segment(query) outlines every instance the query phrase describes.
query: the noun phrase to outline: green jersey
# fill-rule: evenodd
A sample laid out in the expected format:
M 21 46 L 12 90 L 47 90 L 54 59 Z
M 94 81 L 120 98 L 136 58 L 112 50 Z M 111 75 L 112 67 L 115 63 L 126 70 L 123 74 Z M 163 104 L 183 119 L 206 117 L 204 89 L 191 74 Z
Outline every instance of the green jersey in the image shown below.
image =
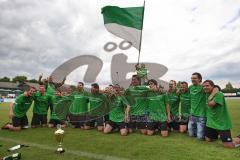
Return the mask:
M 217 92 L 213 98 L 213 101 L 217 104 L 213 107 L 207 107 L 207 121 L 206 126 L 212 128 L 219 130 L 228 130 L 232 128 L 232 123 L 230 117 L 225 100 L 223 93 L 219 91 L 220 92 Z M 208 94 L 207 97 L 209 96 Z M 208 103 L 207 100 L 206 102 Z
M 34 102 L 33 113 L 41 115 L 47 115 L 48 111 L 48 107 L 50 102 L 51 102 L 51 96 L 45 93 L 46 94 L 42 95 L 41 94 L 40 92 L 36 92 L 34 95 Z
M 15 117 L 20 118 L 26 115 L 27 112 L 31 106 L 31 105 L 33 101 L 33 97 L 32 96 L 27 97 L 22 94 L 21 94 L 18 96 L 17 97 L 15 101 L 13 109 L 13 113 Z
M 125 96 L 127 100 L 131 107 L 130 111 L 130 115 L 139 115 L 137 116 L 144 115 L 146 113 L 147 105 L 147 98 L 146 100 L 147 92 L 150 90 L 145 86 L 130 86 L 125 92 Z
M 206 103 L 206 95 L 204 91 L 202 86 L 200 85 L 192 85 L 189 87 L 190 93 L 190 98 L 191 112 L 190 110 L 191 115 L 196 116 L 202 117 L 206 117 L 206 109 L 207 107 L 205 101 Z
M 188 90 L 187 92 L 183 93 L 180 94 L 180 116 L 182 116 L 188 118 L 190 114 L 191 105 L 190 104 L 190 94 Z
M 70 108 L 70 113 L 75 114 L 85 114 L 88 110 L 88 105 L 89 99 L 88 97 L 89 93 L 85 91 L 75 91 L 77 92 L 73 92 L 71 95 L 73 98 L 73 102 Z
M 55 95 L 55 91 L 56 89 L 54 84 L 49 83 L 48 82 L 47 87 L 46 93 L 49 95 Z
M 101 93 L 96 93 L 98 94 L 90 94 L 89 100 L 88 113 L 93 116 L 102 116 L 107 113 L 109 112 L 109 102 L 106 95 Z
M 51 97 L 51 102 L 53 106 L 53 107 L 50 119 L 56 120 L 60 120 L 61 119 L 57 116 L 56 112 L 56 108 L 57 104 L 64 98 L 61 96 L 55 96 L 55 95 Z
M 75 91 L 70 94 L 72 95 L 76 95 L 89 96 L 90 94 L 90 93 L 84 90 L 80 91 Z
M 168 103 L 168 96 L 165 94 L 160 94 L 157 92 L 153 91 L 149 91 L 147 99 L 148 103 L 148 111 L 149 117 L 151 121 L 160 121 L 162 122 L 167 121 L 167 113 L 166 106 Z
M 140 78 L 144 78 L 147 74 L 147 69 L 145 68 L 140 68 L 137 70 L 137 74 Z
M 127 105 L 129 105 L 125 97 L 123 96 L 118 96 L 114 97 L 110 104 L 112 109 L 110 113 L 109 114 L 109 119 L 114 122 L 122 122 L 124 121 L 125 113 L 125 109 Z
M 179 97 L 176 92 L 174 92 L 170 91 L 167 95 L 168 97 L 170 108 L 171 115 L 176 116 L 180 115 L 179 114 L 179 104 L 180 100 Z
M 70 113 L 69 111 L 73 101 L 71 97 L 65 96 L 58 96 L 55 95 L 51 96 L 51 101 L 53 108 L 52 110 L 51 119 L 60 120 L 65 120 Z

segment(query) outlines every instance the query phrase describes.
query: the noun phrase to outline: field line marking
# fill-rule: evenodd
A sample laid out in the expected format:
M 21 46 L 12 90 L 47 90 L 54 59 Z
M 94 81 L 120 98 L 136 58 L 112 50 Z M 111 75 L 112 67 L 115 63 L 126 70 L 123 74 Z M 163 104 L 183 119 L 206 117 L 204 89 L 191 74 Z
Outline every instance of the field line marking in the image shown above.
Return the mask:
M 76 150 L 66 150 L 66 153 L 69 154 L 70 154 L 83 157 L 91 158 L 99 160 L 127 160 L 129 159 L 117 157 L 113 156 L 98 154 L 93 153 L 89 152 L 82 151 Z M 50 147 L 52 146 L 45 145 L 34 143 L 21 141 L 8 138 L 2 137 L 0 137 L 0 139 L 1 141 L 17 143 L 18 144 L 22 144 L 27 145 L 33 147 L 40 148 L 38 149 L 52 150 L 53 152 L 57 149 L 54 147 Z

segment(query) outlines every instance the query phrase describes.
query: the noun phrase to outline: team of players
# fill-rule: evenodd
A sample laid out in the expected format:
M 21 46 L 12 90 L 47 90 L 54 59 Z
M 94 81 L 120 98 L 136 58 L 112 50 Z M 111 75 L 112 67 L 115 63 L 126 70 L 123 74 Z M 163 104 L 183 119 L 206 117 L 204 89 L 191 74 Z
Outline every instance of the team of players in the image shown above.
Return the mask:
M 111 86 L 107 87 L 105 91 L 101 92 L 97 83 L 92 84 L 90 93 L 84 90 L 84 84 L 81 82 L 78 83 L 77 91 L 72 92 L 67 95 L 63 96 L 59 88 L 64 82 L 58 84 L 53 82 L 51 77 L 43 82 L 41 80 L 41 75 L 39 80 L 41 83 L 37 92 L 33 87 L 29 87 L 25 92 L 17 97 L 15 103 L 10 106 L 9 116 L 12 120 L 11 130 L 17 131 L 28 127 L 28 119 L 26 114 L 33 102 L 33 114 L 31 126 L 33 128 L 41 126 L 55 127 L 57 125 L 62 125 L 62 127 L 66 127 L 65 119 L 71 123 L 74 127 L 88 130 L 95 127 L 100 131 L 106 133 L 110 133 L 116 129 L 119 130 L 121 135 L 126 135 L 133 132 L 137 129 L 144 135 L 152 135 L 158 132 L 164 137 L 168 136 L 170 132 L 176 130 L 182 133 L 188 132 L 189 136 L 195 137 L 209 141 L 217 139 L 220 137 L 223 143 L 224 147 L 233 148 L 237 146 L 240 142 L 240 137 L 232 139 L 230 131 L 232 127 L 231 121 L 223 94 L 218 87 L 214 85 L 213 81 L 207 80 L 202 83 L 202 77 L 200 73 L 193 73 L 191 79 L 193 84 L 188 87 L 188 82 L 181 82 L 179 90 L 176 86 L 176 81 L 172 80 L 169 83 L 169 90 L 165 92 L 159 87 L 157 81 L 153 79 L 149 80 L 147 85 L 141 85 L 141 79 L 138 75 L 133 75 L 131 84 L 125 91 L 118 85 Z M 49 107 L 51 112 L 49 121 L 47 124 L 47 116 Z

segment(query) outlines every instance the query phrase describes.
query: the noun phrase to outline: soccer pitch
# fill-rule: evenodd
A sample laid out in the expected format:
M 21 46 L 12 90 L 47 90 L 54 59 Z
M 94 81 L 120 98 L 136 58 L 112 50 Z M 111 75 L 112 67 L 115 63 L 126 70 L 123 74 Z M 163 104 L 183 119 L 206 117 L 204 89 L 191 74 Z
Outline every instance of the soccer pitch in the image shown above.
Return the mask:
M 137 133 L 132 134 L 125 137 L 120 136 L 119 133 L 115 133 L 107 135 L 94 130 L 86 131 L 78 129 L 66 128 L 65 131 L 66 135 L 64 139 L 64 147 L 66 150 L 65 154 L 59 155 L 55 154 L 54 152 L 57 147 L 57 143 L 55 140 L 54 133 L 55 129 L 43 128 L 39 128 L 35 129 L 29 129 L 18 132 L 11 132 L 7 130 L 0 130 L 0 143 L 3 147 L 0 147 L 0 155 L 6 155 L 7 153 L 6 149 L 19 143 L 29 145 L 30 147 L 20 149 L 18 152 L 22 152 L 22 159 L 27 160 L 44 160 L 57 159 L 80 160 L 101 159 L 103 160 L 108 159 L 114 160 L 127 159 L 146 160 L 144 159 L 153 160 L 161 159 L 176 160 L 204 160 L 208 159 L 221 160 L 240 160 L 240 149 L 224 149 L 220 140 L 212 143 L 197 140 L 193 138 L 189 137 L 185 134 L 175 133 L 170 133 L 170 137 L 163 138 L 158 135 L 150 136 L 144 136 Z M 232 132 L 233 137 L 237 135 L 240 131 L 240 99 L 232 99 L 227 101 L 228 106 L 234 126 Z M 0 126 L 4 125 L 5 123 L 9 121 L 7 115 L 8 107 L 6 103 L 0 103 Z M 27 114 L 31 117 L 32 114 L 30 110 Z M 29 121 L 31 121 L 30 117 Z

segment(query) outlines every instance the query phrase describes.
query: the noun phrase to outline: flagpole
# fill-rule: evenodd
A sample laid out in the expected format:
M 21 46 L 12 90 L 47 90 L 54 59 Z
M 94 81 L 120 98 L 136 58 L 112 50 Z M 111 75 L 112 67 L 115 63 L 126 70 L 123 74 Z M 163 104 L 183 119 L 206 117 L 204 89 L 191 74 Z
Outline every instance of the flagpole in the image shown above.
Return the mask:
M 142 20 L 142 29 L 140 35 L 140 40 L 139 49 L 138 62 L 137 64 L 139 64 L 140 60 L 141 48 L 142 38 L 143 24 L 144 19 L 145 5 L 145 0 L 144 1 L 143 9 Z

